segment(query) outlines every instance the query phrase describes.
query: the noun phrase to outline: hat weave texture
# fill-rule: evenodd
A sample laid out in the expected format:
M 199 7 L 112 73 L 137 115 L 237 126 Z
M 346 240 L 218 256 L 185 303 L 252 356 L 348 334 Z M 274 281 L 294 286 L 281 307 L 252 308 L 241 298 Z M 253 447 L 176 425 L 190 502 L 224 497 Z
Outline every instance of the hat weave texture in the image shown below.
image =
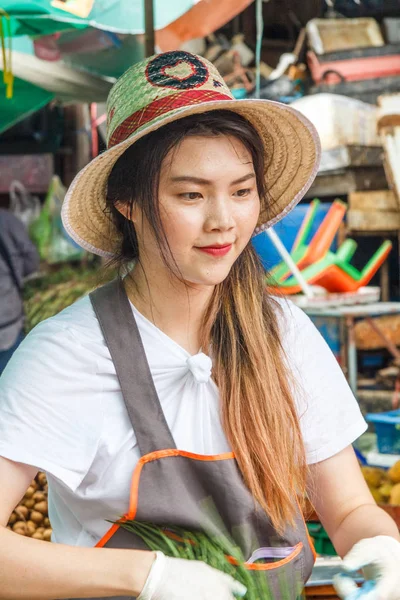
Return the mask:
M 236 100 L 213 64 L 203 58 L 184 51 L 173 51 L 154 56 L 134 65 L 123 74 L 111 89 L 107 103 L 107 150 L 93 160 L 76 176 L 67 193 L 62 212 L 64 226 L 73 239 L 84 248 L 96 254 L 111 257 L 117 252 L 121 243 L 120 235 L 106 209 L 106 194 L 108 177 L 115 163 L 128 147 L 145 135 L 177 119 L 214 110 L 231 110 L 243 116 L 256 128 L 264 144 L 265 174 L 268 197 L 261 209 L 255 235 L 276 223 L 298 203 L 309 188 L 317 173 L 320 155 L 320 142 L 314 126 L 302 115 L 290 107 L 280 103 L 264 100 Z

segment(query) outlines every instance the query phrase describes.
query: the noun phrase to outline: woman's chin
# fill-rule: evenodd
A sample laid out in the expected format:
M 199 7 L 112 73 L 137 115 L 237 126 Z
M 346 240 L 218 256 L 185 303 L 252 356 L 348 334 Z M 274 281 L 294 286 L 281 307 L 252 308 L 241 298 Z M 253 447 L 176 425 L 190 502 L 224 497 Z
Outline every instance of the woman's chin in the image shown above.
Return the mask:
M 226 279 L 230 272 L 230 268 L 225 268 L 223 269 L 216 269 L 212 272 L 192 273 L 185 278 L 186 282 L 192 285 L 201 286 L 215 286 L 221 283 Z

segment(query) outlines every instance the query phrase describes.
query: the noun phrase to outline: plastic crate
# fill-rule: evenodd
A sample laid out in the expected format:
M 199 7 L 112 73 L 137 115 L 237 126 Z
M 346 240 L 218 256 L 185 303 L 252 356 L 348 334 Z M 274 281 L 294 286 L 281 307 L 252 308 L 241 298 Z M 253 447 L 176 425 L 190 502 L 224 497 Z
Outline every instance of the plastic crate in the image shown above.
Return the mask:
M 337 554 L 333 545 L 328 535 L 323 527 L 320 523 L 307 523 L 307 527 L 309 534 L 313 541 L 315 550 L 319 555 L 336 556 Z
M 400 454 L 400 410 L 386 412 L 366 415 L 366 420 L 371 423 L 374 423 L 377 436 L 377 443 L 379 452 L 383 454 Z

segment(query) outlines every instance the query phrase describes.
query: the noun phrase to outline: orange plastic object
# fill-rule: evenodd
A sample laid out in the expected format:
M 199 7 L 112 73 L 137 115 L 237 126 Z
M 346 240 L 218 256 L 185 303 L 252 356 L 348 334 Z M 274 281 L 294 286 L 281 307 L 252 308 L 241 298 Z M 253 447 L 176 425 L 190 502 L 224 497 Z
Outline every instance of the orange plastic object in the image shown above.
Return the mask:
M 310 204 L 306 215 L 301 225 L 293 245 L 291 252 L 291 256 L 298 268 L 303 269 L 321 260 L 326 256 L 338 230 L 346 212 L 347 208 L 346 204 L 339 200 L 334 201 L 315 234 L 308 245 L 305 242 L 309 234 L 310 229 L 314 220 L 320 201 L 315 198 Z M 291 276 L 290 270 L 286 263 L 282 262 L 277 265 L 271 270 L 270 275 L 277 281 L 281 282 Z
M 164 28 L 156 31 L 155 35 L 157 44 L 163 52 L 175 50 L 185 42 L 192 39 L 205 37 L 218 29 L 236 16 L 252 3 L 252 0 L 201 0 L 183 15 Z
M 326 216 L 315 234 L 309 244 L 306 252 L 302 259 L 297 264 L 300 270 L 314 263 L 323 258 L 328 251 L 343 220 L 347 209 L 347 207 L 345 203 L 339 200 L 335 200 L 329 210 Z
M 361 287 L 366 286 L 386 259 L 390 252 L 392 245 L 388 243 L 378 257 L 365 271 L 362 277 L 355 279 L 347 273 L 341 267 L 336 264 L 330 264 L 324 269 L 313 276 L 306 279 L 308 284 L 313 285 L 318 285 L 324 287 L 328 292 L 332 293 L 353 292 L 357 291 Z M 302 292 L 301 286 L 297 283 L 292 286 L 267 288 L 273 293 L 274 291 L 280 294 L 289 295 L 296 294 Z

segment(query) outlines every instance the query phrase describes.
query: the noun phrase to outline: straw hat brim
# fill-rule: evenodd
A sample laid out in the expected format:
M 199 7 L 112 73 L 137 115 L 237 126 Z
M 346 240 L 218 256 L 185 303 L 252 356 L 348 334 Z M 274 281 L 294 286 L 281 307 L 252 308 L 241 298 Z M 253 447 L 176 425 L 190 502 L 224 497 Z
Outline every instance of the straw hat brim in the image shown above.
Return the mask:
M 64 226 L 69 235 L 83 248 L 93 253 L 107 257 L 115 255 L 121 243 L 121 238 L 106 208 L 106 194 L 108 177 L 115 163 L 125 150 L 143 136 L 175 120 L 191 115 L 220 109 L 233 111 L 245 117 L 257 130 L 263 141 L 265 150 L 265 174 L 267 194 L 267 200 L 261 209 L 255 235 L 272 226 L 285 216 L 303 197 L 311 185 L 318 171 L 320 156 L 320 141 L 314 126 L 300 113 L 289 106 L 277 102 L 253 99 L 249 100 L 216 101 L 180 108 L 156 122 L 151 123 L 140 128 L 128 138 L 98 156 L 76 175 L 66 195 L 62 210 L 62 218 Z

